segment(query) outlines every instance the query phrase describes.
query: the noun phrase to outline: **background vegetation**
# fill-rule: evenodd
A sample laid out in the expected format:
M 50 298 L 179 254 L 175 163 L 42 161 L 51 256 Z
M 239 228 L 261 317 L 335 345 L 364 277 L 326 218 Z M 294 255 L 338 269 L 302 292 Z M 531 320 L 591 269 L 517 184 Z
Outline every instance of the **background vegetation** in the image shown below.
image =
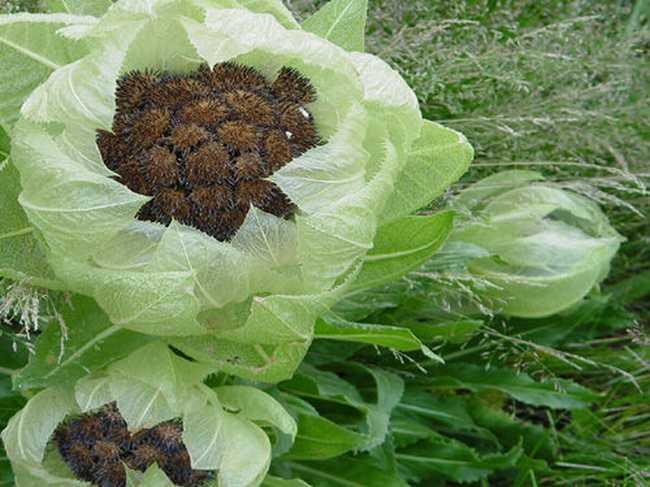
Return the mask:
M 275 475 L 301 477 L 316 486 L 392 486 L 402 477 L 411 485 L 432 486 L 465 482 L 478 485 L 647 485 L 650 481 L 650 256 L 650 114 L 650 38 L 648 1 L 474 0 L 370 0 L 368 49 L 394 65 L 415 89 L 426 117 L 462 131 L 477 149 L 475 165 L 447 197 L 490 172 L 523 167 L 539 170 L 554 182 L 600 202 L 618 231 L 627 238 L 605 284 L 580 306 L 560 316 L 542 320 L 510 320 L 488 313 L 467 315 L 457 302 L 481 297 L 467 295 L 461 277 L 438 274 L 428 267 L 393 286 L 376 292 L 359 319 L 367 323 L 408 325 L 427 339 L 448 364 L 442 367 L 421 356 L 325 341 L 318 341 L 298 377 L 271 391 L 293 411 L 317 410 L 322 421 L 302 420 L 299 452 L 274 462 Z M 0 371 L 18 368 L 25 359 L 24 335 L 4 327 Z M 29 321 L 35 294 L 6 289 L 0 312 L 16 321 Z M 24 401 L 11 390 L 8 376 L 0 375 L 0 426 Z M 293 0 L 286 2 L 303 19 L 325 1 Z M 1 2 L 5 11 L 43 8 L 39 1 Z M 0 462 L 0 485 L 11 485 L 9 470 Z M 331 439 L 329 449 L 308 442 L 319 435 Z

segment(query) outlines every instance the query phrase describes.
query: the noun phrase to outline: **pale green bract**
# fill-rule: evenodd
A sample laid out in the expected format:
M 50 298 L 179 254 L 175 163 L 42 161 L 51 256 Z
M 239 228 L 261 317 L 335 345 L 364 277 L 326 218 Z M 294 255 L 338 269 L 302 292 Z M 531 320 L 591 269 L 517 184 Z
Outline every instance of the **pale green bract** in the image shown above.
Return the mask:
M 208 366 L 180 358 L 161 342 L 155 342 L 136 351 L 126 358 L 77 381 L 73 388 L 49 388 L 38 393 L 11 420 L 1 436 L 16 476 L 16 484 L 21 487 L 39 487 L 43 485 L 70 486 L 86 486 L 91 484 L 75 479 L 49 441 L 56 428 L 67 416 L 95 410 L 105 404 L 115 401 L 131 431 L 153 426 L 166 420 L 181 418 L 183 422 L 183 441 L 190 455 L 193 469 L 217 471 L 215 481 L 205 484 L 223 487 L 254 487 L 260 485 L 265 477 L 272 458 L 272 445 L 262 426 L 274 429 L 277 436 L 284 436 L 291 445 L 296 435 L 297 424 L 275 399 L 258 389 L 242 386 L 207 387 L 202 381 L 213 370 Z M 173 486 L 163 472 L 154 466 L 145 473 L 129 471 L 129 485 L 146 487 Z
M 312 341 L 314 321 L 347 292 L 361 270 L 381 225 L 390 224 L 428 204 L 466 171 L 474 152 L 461 134 L 422 119 L 416 97 L 399 74 L 375 56 L 345 49 L 363 49 L 366 0 L 334 0 L 301 27 L 279 0 L 119 0 L 100 18 L 60 16 L 61 28 L 52 32 L 48 16 L 24 16 L 19 20 L 45 30 L 48 43 L 84 47 L 77 55 L 58 62 L 45 82 L 34 89 L 22 106 L 20 120 L 12 125 L 12 163 L 20 170 L 22 190 L 19 200 L 30 222 L 45 243 L 47 259 L 58 281 L 70 290 L 93 297 L 116 325 L 142 333 L 164 336 L 187 355 L 207 361 L 226 372 L 269 383 L 290 377 Z M 230 60 L 252 66 L 272 79 L 282 66 L 294 67 L 312 81 L 319 98 L 309 107 L 325 144 L 303 154 L 270 177 L 300 209 L 293 222 L 253 209 L 232 241 L 220 242 L 192 228 L 174 222 L 168 227 L 136 220 L 135 215 L 148 198 L 130 191 L 104 166 L 95 142 L 96 129 L 110 129 L 115 108 L 114 93 L 119 76 L 133 69 L 192 70 L 204 62 L 212 65 Z M 391 260 L 391 276 L 408 271 L 412 258 L 402 266 Z M 450 228 L 440 228 L 427 249 L 444 240 Z M 372 271 L 382 273 L 375 261 Z M 12 16 L 0 19 L 10 25 Z
M 491 283 L 482 293 L 489 298 L 495 309 L 509 315 L 530 318 L 549 316 L 567 309 L 580 301 L 608 275 L 610 263 L 623 239 L 610 225 L 607 218 L 594 202 L 549 183 L 544 183 L 541 174 L 530 171 L 505 171 L 479 181 L 462 192 L 453 204 L 466 218 L 452 234 L 440 258 L 466 261 L 466 271 Z

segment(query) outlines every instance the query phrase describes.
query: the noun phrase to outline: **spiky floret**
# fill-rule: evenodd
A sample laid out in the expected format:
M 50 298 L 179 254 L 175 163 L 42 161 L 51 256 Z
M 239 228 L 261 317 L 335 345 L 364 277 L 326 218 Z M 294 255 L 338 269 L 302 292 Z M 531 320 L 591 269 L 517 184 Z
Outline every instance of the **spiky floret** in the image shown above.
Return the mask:
M 272 83 L 254 68 L 228 62 L 211 68 L 203 64 L 196 72 L 184 75 L 148 71 L 128 73 L 118 81 L 113 131 L 98 130 L 97 144 L 106 166 L 117 173 L 120 181 L 133 191 L 153 198 L 139 211 L 138 218 L 168 225 L 173 219 L 194 227 L 220 240 L 230 240 L 242 224 L 251 205 L 288 219 L 295 213 L 295 207 L 276 185 L 264 179 L 306 151 L 320 143 L 313 118 L 305 106 L 315 100 L 317 94 L 309 81 L 293 68 L 283 68 Z
M 174 484 L 181 486 L 196 487 L 212 477 L 212 472 L 193 470 L 191 466 L 191 459 L 182 439 L 182 423 L 178 420 L 167 421 L 148 429 L 131 434 L 115 403 L 105 406 L 95 413 L 83 415 L 60 425 L 55 432 L 53 439 L 63 459 L 75 475 L 80 479 L 102 487 L 122 487 L 126 485 L 126 473 L 124 465 L 134 470 L 145 472 L 152 464 L 158 464 Z

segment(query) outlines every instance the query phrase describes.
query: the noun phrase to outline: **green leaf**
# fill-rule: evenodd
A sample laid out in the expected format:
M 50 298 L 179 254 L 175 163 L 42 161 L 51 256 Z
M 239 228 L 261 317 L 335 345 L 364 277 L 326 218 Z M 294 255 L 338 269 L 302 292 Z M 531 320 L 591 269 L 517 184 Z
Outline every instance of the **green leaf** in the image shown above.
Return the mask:
M 133 353 L 126 358 L 113 364 L 108 368 L 105 380 L 124 418 L 131 428 L 150 427 L 158 423 L 178 416 L 180 412 L 186 411 L 193 402 L 204 400 L 204 394 L 195 388 L 213 369 L 206 365 L 185 360 L 174 354 L 163 342 L 153 342 Z M 85 411 L 98 405 L 92 405 L 92 394 L 101 385 L 102 377 L 97 381 L 92 376 L 77 383 L 77 400 Z
M 45 252 L 42 244 L 36 237 L 35 231 L 28 220 L 18 201 L 20 189 L 19 173 L 9 159 L 4 164 L 0 164 L 0 217 L 2 224 L 0 231 L 0 276 L 29 283 L 38 286 L 60 289 L 63 285 L 57 281 L 46 260 Z
M 54 318 L 37 340 L 35 353 L 31 357 L 28 365 L 18 373 L 15 379 L 16 386 L 21 389 L 40 388 L 55 385 L 70 385 L 90 372 L 101 368 L 127 355 L 150 341 L 150 337 L 126 330 L 112 324 L 106 315 L 92 299 L 80 296 L 73 296 L 69 304 L 60 310 L 63 325 Z M 62 337 L 63 329 L 65 325 L 66 338 Z
M 8 420 L 24 406 L 26 399 L 17 392 L 13 391 L 11 377 L 3 375 L 0 378 L 0 428 L 4 428 Z
M 57 33 L 58 29 L 74 25 L 88 25 L 96 22 L 95 18 L 57 14 L 51 15 L 22 13 L 14 15 L 0 15 L 0 92 L 3 96 L 0 100 L 0 124 L 7 128 L 11 127 L 18 117 L 20 108 L 24 101 L 38 85 L 45 81 L 52 72 L 62 66 L 73 62 L 88 52 L 84 44 L 63 37 Z
M 405 167 L 400 174 L 395 184 L 395 189 L 386 206 L 383 216 L 383 221 L 388 221 L 411 213 L 430 204 L 432 200 L 444 193 L 446 189 L 466 172 L 474 156 L 474 150 L 462 134 L 425 119 L 420 138 L 415 141 L 412 147 Z
M 368 455 L 351 457 L 345 456 L 327 461 L 302 463 L 294 462 L 289 462 L 287 466 L 297 475 L 307 480 L 315 487 L 330 487 L 334 486 L 357 487 L 408 487 L 407 483 L 394 473 L 383 470 L 379 464 Z
M 0 168 L 4 164 L 4 160 L 9 157 L 10 151 L 10 138 L 6 131 L 0 125 Z
M 419 340 L 419 339 L 410 329 L 396 326 L 350 322 L 332 314 L 329 314 L 317 320 L 315 328 L 315 337 L 322 339 L 362 343 L 380 346 L 396 350 L 405 351 L 421 350 L 423 354 L 432 359 L 442 360 Z
M 536 173 L 525 171 L 507 171 L 480 181 L 466 190 L 458 200 L 476 208 L 475 214 L 460 225 L 450 239 L 450 245 L 459 242 L 484 249 L 490 255 L 467 260 L 467 269 L 493 285 L 481 293 L 490 298 L 503 313 L 514 316 L 535 318 L 553 315 L 580 302 L 592 288 L 606 277 L 611 260 L 616 253 L 623 239 L 611 226 L 603 212 L 591 200 L 548 184 L 529 182 L 540 176 Z M 462 257 L 464 247 L 455 247 Z
M 267 476 L 262 484 L 262 487 L 311 487 L 307 483 L 302 480 L 298 479 L 285 479 L 268 475 Z
M 509 369 L 486 369 L 476 365 L 465 364 L 440 367 L 436 369 L 428 380 L 429 386 L 436 389 L 468 389 L 473 392 L 495 390 L 505 393 L 522 402 L 536 406 L 544 406 L 556 409 L 576 409 L 588 407 L 598 396 L 586 388 L 568 380 L 558 380 L 553 383 L 536 382 L 526 374 L 519 374 Z
M 127 478 L 126 487 L 173 487 L 174 485 L 156 463 L 154 463 L 144 473 L 136 471 L 133 471 L 127 468 Z
M 544 178 L 539 172 L 526 170 L 511 170 L 507 171 L 502 171 L 484 178 L 465 189 L 454 199 L 454 206 L 466 209 L 473 209 L 480 208 L 488 198 L 498 195 L 519 187 L 525 186 L 531 183 L 542 181 Z
M 512 448 L 520 444 L 528 455 L 533 458 L 540 458 L 551 461 L 555 458 L 557 447 L 551 435 L 551 431 L 540 426 L 520 421 L 511 415 L 491 406 L 476 398 L 469 402 L 469 411 L 475 423 L 488 429 L 496 435 L 500 444 L 507 448 Z
M 365 31 L 367 18 L 368 0 L 332 0 L 303 23 L 303 29 L 330 41 L 349 51 L 363 52 L 365 44 Z
M 346 404 L 358 410 L 362 415 L 362 420 L 357 424 L 350 424 L 363 433 L 365 440 L 363 444 L 358 446 L 359 450 L 367 451 L 379 446 L 385 441 L 389 431 L 390 417 L 394 407 L 398 404 L 404 389 L 404 382 L 399 376 L 380 369 L 368 368 L 360 365 L 344 364 L 346 372 L 357 374 L 364 379 L 364 384 L 368 383 L 367 376 L 371 376 L 373 383 L 368 387 L 374 390 L 377 399 L 376 403 L 366 402 L 357 389 L 350 383 L 342 379 L 334 373 L 322 371 L 304 363 L 293 380 L 283 384 L 283 389 L 319 401 L 329 401 L 335 404 Z
M 366 441 L 366 436 L 354 432 L 320 416 L 304 415 L 298 415 L 298 431 L 293 448 L 283 457 L 290 459 L 321 460 L 336 457 L 346 452 L 356 450 L 362 447 Z
M 65 13 L 77 15 L 81 15 L 100 16 L 104 14 L 113 3 L 111 0 L 46 0 L 45 7 L 48 12 L 55 13 Z
M 388 283 L 401 277 L 418 267 L 432 256 L 443 244 L 453 228 L 454 213 L 447 211 L 425 216 L 407 216 L 381 226 L 378 230 L 374 241 L 374 245 L 365 258 L 364 264 L 358 277 L 353 286 L 353 291 L 375 287 Z
M 399 451 L 396 455 L 397 460 L 415 474 L 417 478 L 422 480 L 441 476 L 457 482 L 475 482 L 485 478 L 496 471 L 514 468 L 523 450 L 519 447 L 512 448 L 509 452 L 502 454 L 492 454 L 480 456 L 474 450 L 455 440 L 449 440 L 440 436 Z

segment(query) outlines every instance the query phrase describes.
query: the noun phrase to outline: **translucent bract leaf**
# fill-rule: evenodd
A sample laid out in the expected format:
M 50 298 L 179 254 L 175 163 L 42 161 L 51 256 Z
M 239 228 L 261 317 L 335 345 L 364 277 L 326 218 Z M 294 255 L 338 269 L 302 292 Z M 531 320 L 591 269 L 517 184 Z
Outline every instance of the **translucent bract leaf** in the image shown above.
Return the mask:
M 228 443 L 232 439 L 224 438 L 222 434 L 224 412 L 219 408 L 215 408 L 211 403 L 203 408 L 189 412 L 183 419 L 183 441 L 187 445 L 193 468 L 201 470 L 213 470 L 219 468 L 223 460 L 224 452 L 228 447 Z
M 331 0 L 304 22 L 302 26 L 304 30 L 311 32 L 349 51 L 364 51 L 368 3 L 368 0 Z
M 300 28 L 300 26 L 289 9 L 284 4 L 281 0 L 239 0 L 239 3 L 244 7 L 254 12 L 261 13 L 268 13 L 274 15 L 275 17 L 284 27 L 296 29 Z
M 225 414 L 223 419 L 222 436 L 229 443 L 238 446 L 234 448 L 226 448 L 223 455 L 218 474 L 219 487 L 255 487 L 261 484 L 268 470 L 271 460 L 271 446 L 268 438 L 264 431 L 254 424 L 235 415 Z
M 291 437 L 291 442 L 295 439 L 297 428 L 295 421 L 282 406 L 274 398 L 262 391 L 253 387 L 237 386 L 224 386 L 215 389 L 216 394 L 223 405 L 230 410 L 235 412 L 253 422 L 272 427 Z
M 74 399 L 70 393 L 62 389 L 47 389 L 34 396 L 22 410 L 10 420 L 7 426 L 1 435 L 8 457 L 13 461 L 21 463 L 39 465 L 43 459 L 47 442 L 60 422 L 71 412 L 75 410 Z
M 81 42 L 75 42 L 58 35 L 57 31 L 61 28 L 78 25 L 91 26 L 97 22 L 96 18 L 62 14 L 50 15 L 21 13 L 13 15 L 0 15 L 0 92 L 2 96 L 0 103 L 0 125 L 7 128 L 11 127 L 18 117 L 20 108 L 24 101 L 36 87 L 48 78 L 54 70 L 73 62 L 88 53 L 87 46 Z
M 46 0 L 45 4 L 48 12 L 58 12 L 79 15 L 99 16 L 105 13 L 112 3 L 112 0 Z

